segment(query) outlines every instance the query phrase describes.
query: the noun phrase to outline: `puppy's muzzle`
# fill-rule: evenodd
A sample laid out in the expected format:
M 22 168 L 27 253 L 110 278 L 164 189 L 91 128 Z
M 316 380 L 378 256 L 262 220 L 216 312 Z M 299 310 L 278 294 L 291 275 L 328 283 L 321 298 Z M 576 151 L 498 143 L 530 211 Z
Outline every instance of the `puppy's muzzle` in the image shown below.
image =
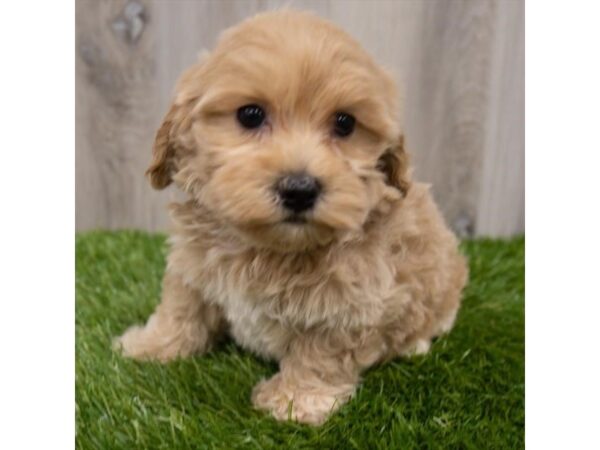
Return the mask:
M 276 183 L 276 192 L 284 207 L 295 214 L 301 213 L 313 208 L 321 192 L 321 185 L 317 179 L 305 173 L 298 173 L 285 176 Z

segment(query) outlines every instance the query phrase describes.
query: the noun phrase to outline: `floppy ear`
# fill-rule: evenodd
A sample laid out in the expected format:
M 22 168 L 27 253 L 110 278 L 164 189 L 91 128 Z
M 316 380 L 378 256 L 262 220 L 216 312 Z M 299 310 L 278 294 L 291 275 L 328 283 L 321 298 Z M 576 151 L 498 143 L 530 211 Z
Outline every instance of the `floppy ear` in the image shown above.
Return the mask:
M 200 56 L 200 61 L 185 71 L 179 79 L 176 88 L 176 95 L 170 108 L 156 134 L 153 150 L 153 157 L 150 165 L 145 174 L 150 178 L 151 184 L 155 189 L 165 189 L 172 181 L 172 177 L 176 170 L 176 152 L 180 144 L 176 143 L 176 135 L 183 135 L 191 128 L 191 119 L 190 115 L 193 103 L 200 97 L 203 87 L 201 80 L 204 63 L 208 57 L 208 52 Z
M 407 193 L 410 186 L 410 180 L 408 168 L 409 165 L 408 156 L 404 148 L 404 136 L 400 136 L 395 145 L 387 149 L 378 160 L 377 164 L 377 168 L 385 174 L 387 183 L 396 188 L 405 196 Z
M 175 149 L 171 134 L 174 123 L 174 117 L 178 106 L 172 105 L 156 134 L 153 150 L 153 157 L 150 165 L 145 174 L 149 177 L 152 186 L 156 189 L 163 189 L 169 185 L 172 181 L 172 175 L 174 171 L 174 163 Z

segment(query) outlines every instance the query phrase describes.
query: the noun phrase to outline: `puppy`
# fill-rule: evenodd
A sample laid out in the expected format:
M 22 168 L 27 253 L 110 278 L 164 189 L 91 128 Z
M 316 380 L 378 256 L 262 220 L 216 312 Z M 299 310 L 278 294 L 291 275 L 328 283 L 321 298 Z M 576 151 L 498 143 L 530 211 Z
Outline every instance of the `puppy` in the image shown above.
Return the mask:
M 186 194 L 187 202 L 171 205 L 173 228 L 161 302 L 145 326 L 134 326 L 116 341 L 127 357 L 165 361 L 206 352 L 222 333 L 229 333 L 240 346 L 279 362 L 279 372 L 253 388 L 252 403 L 276 417 L 317 425 L 353 396 L 363 370 L 396 356 L 428 352 L 432 338 L 451 330 L 467 275 L 465 262 L 457 249 L 457 239 L 446 226 L 425 185 L 412 182 L 400 128 L 393 81 L 350 36 L 332 24 L 307 13 L 282 11 L 260 14 L 223 33 L 215 50 L 184 73 L 177 85 L 175 98 L 156 136 L 152 162 L 147 172 L 153 187 L 161 189 L 173 183 Z

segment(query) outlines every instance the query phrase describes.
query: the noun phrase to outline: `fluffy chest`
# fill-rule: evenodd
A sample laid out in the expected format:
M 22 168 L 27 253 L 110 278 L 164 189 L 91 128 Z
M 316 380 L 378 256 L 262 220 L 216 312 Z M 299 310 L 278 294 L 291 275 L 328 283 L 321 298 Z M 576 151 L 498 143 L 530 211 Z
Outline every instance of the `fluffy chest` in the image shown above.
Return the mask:
M 276 356 L 293 335 L 314 328 L 352 329 L 375 325 L 381 321 L 385 311 L 386 303 L 392 295 L 394 287 L 394 270 L 388 261 L 368 253 L 345 255 L 292 255 L 257 252 L 227 253 L 214 247 L 193 258 L 187 258 L 188 263 L 184 279 L 199 289 L 206 300 L 221 305 L 230 324 L 231 333 L 240 344 L 259 353 Z
M 265 254 L 257 252 L 232 257 L 216 263 L 204 271 L 207 288 L 217 301 L 227 307 L 247 303 L 263 314 L 288 326 L 302 329 L 323 325 L 338 327 L 364 326 L 373 321 L 382 313 L 383 299 L 387 297 L 393 285 L 393 268 L 382 258 L 376 258 L 369 254 L 347 254 L 328 258 L 321 255 L 293 255 Z

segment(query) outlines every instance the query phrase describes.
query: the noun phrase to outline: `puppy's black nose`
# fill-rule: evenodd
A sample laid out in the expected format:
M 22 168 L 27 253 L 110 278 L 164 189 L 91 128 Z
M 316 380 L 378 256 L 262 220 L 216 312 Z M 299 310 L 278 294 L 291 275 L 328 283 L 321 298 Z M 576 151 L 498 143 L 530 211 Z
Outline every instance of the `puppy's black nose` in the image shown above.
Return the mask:
M 321 191 L 321 186 L 317 179 L 309 175 L 300 173 L 288 175 L 280 179 L 276 186 L 277 192 L 282 201 L 284 207 L 296 213 L 300 213 L 313 207 Z

